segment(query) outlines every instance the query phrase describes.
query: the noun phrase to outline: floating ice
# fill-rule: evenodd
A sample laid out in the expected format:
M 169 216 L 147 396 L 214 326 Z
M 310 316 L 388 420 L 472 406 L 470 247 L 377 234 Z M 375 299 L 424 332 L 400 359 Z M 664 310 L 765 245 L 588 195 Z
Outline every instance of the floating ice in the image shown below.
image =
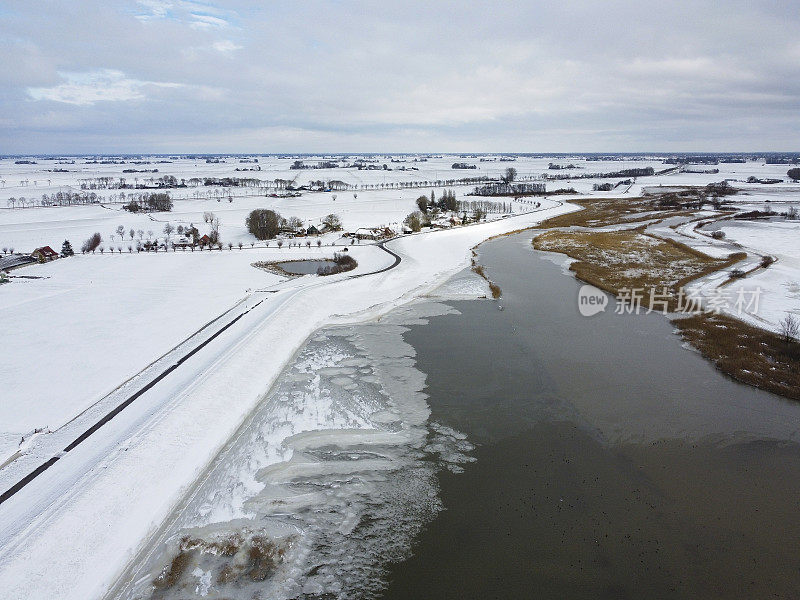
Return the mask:
M 428 421 L 430 412 L 424 395 L 425 375 L 415 368 L 414 349 L 403 341 L 404 323 L 424 323 L 427 317 L 454 312 L 445 305 L 428 302 L 396 311 L 379 323 L 328 329 L 312 337 L 187 497 L 154 541 L 150 552 L 141 555 L 112 596 L 122 598 L 292 598 L 305 594 L 336 598 L 375 597 L 383 588 L 382 572 L 389 563 L 406 558 L 419 531 L 441 510 L 437 474 L 443 467 L 457 473 L 473 448 L 463 434 Z

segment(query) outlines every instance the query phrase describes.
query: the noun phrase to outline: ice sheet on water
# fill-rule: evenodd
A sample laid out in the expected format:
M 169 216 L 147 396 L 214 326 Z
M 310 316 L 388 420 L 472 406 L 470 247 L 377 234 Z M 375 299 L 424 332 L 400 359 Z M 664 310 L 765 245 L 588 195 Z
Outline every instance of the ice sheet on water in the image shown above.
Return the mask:
M 430 316 L 454 312 L 445 305 L 427 302 L 393 312 L 379 323 L 331 328 L 310 338 L 255 411 L 227 445 L 152 544 L 152 550 L 139 559 L 122 581 L 137 582 L 120 586 L 111 596 L 123 598 L 295 598 L 304 594 L 340 598 L 373 598 L 383 587 L 382 572 L 389 563 L 408 557 L 413 539 L 440 510 L 437 473 L 444 468 L 458 473 L 473 447 L 463 434 L 429 421 L 430 412 L 423 391 L 426 376 L 415 367 L 415 350 L 402 340 L 407 323 L 423 323 Z

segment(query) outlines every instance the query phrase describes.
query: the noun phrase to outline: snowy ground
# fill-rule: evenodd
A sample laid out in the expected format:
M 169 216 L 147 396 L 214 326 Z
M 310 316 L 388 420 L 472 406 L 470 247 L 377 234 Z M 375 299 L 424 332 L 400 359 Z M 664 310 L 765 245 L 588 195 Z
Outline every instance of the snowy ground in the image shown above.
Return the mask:
M 722 222 L 719 227 L 726 235 L 726 239 L 739 244 L 750 254 L 770 255 L 778 260 L 766 269 L 758 269 L 746 277 L 726 286 L 725 291 L 734 305 L 737 298 L 746 292 L 749 298 L 755 289 L 759 299 L 758 304 L 745 311 L 740 315 L 737 310 L 728 310 L 729 313 L 746 319 L 756 326 L 766 327 L 775 331 L 779 330 L 779 323 L 789 313 L 800 319 L 800 221 L 783 221 L 761 222 L 727 220 Z
M 610 161 L 590 161 L 577 157 L 518 157 L 514 162 L 501 162 L 495 157 L 461 157 L 452 155 L 415 162 L 413 157 L 376 157 L 377 163 L 393 170 L 360 170 L 353 168 L 290 170 L 294 158 L 258 157 L 259 163 L 240 163 L 241 157 L 229 157 L 220 163 L 206 163 L 201 159 L 143 157 L 150 164 L 136 165 L 129 157 L 123 165 L 86 164 L 86 159 L 73 157 L 75 164 L 61 164 L 55 159 L 35 158 L 36 165 L 16 165 L 14 159 L 0 159 L 0 249 L 8 246 L 27 253 L 44 244 L 57 249 L 68 238 L 76 248 L 95 231 L 101 234 L 106 248 L 136 244 L 127 234 L 122 241 L 114 234 L 118 225 L 161 238 L 164 224 L 195 224 L 204 234 L 203 212 L 212 211 L 220 218 L 223 242 L 248 243 L 253 239 L 245 230 L 244 219 L 253 208 L 273 208 L 286 217 L 299 216 L 307 225 L 318 225 L 323 217 L 332 212 L 340 214 L 346 229 L 380 225 L 395 226 L 415 208 L 414 201 L 421 194 L 452 186 L 461 200 L 473 185 L 436 185 L 432 182 L 467 177 L 500 177 L 507 167 L 516 168 L 521 179 L 613 172 L 630 168 L 653 167 L 656 172 L 671 167 L 658 159 Z M 107 177 L 141 183 L 167 174 L 187 181 L 194 177 L 225 177 L 258 178 L 266 187 L 189 187 L 169 190 L 176 202 L 172 214 L 132 215 L 122 210 L 116 194 L 121 190 L 93 190 L 105 205 L 38 208 L 20 208 L 19 198 L 25 198 L 25 207 L 40 201 L 41 195 L 64 191 L 79 192 L 81 179 Z M 609 192 L 595 192 L 599 196 L 639 195 L 644 187 L 702 185 L 728 179 L 744 192 L 726 199 L 749 209 L 763 209 L 768 203 L 779 212 L 790 206 L 800 207 L 800 184 L 788 182 L 786 165 L 767 165 L 762 162 L 716 165 L 720 173 L 674 173 L 637 179 L 628 191 L 624 186 Z M 296 198 L 265 198 L 268 183 L 280 178 L 299 186 L 315 181 L 339 180 L 354 188 L 347 191 L 308 193 Z M 593 184 L 605 182 L 617 183 L 620 178 L 547 180 L 547 189 L 573 188 L 580 194 L 592 193 Z M 783 179 L 785 183 L 770 185 L 745 182 L 750 177 Z M 473 163 L 477 169 L 451 169 L 453 162 Z M 578 167 L 565 170 L 548 170 L 549 162 Z M 123 173 L 129 169 L 158 169 L 158 173 Z M 388 186 L 412 182 L 420 187 L 397 189 Z M 318 163 L 323 157 L 302 157 L 308 164 Z M 235 171 L 260 166 L 261 171 Z
M 0 365 L 0 376 L 6 396 L 15 402 L 0 402 L 0 437 L 16 448 L 21 436 L 40 428 L 57 429 L 208 322 L 239 302 L 254 290 L 271 288 L 284 278 L 250 266 L 257 261 L 331 257 L 333 248 L 250 248 L 218 251 L 77 256 L 12 272 L 13 279 L 0 290 L 0 311 L 15 318 L 4 319 L 3 330 L 7 353 Z M 391 257 L 374 246 L 362 245 L 349 250 L 359 263 L 356 274 L 391 264 Z M 0 464 L 8 453 L 0 444 Z M 33 279 L 15 277 L 22 274 Z

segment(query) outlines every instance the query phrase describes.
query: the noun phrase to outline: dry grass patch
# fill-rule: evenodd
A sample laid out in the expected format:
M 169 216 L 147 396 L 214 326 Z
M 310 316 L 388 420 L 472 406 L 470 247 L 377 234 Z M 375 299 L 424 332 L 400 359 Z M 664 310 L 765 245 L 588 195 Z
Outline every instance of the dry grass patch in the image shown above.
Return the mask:
M 673 297 L 678 289 L 689 281 L 730 265 L 742 257 L 725 260 L 714 259 L 681 244 L 647 235 L 640 228 L 636 230 L 605 232 L 550 230 L 533 239 L 533 246 L 539 250 L 563 253 L 578 261 L 569 266 L 578 278 L 618 296 L 622 289 L 643 289 L 642 306 L 649 307 L 651 290 L 656 290 L 660 294 L 666 289 Z M 669 308 L 675 308 L 674 296 Z
M 787 343 L 776 335 L 724 315 L 702 314 L 676 320 L 675 324 L 683 338 L 696 348 L 720 370 L 738 381 L 796 400 L 800 400 L 800 344 L 793 342 Z
M 214 580 L 218 586 L 223 586 L 250 581 L 263 581 L 273 574 L 279 564 L 283 561 L 288 545 L 292 543 L 292 538 L 279 541 L 273 540 L 262 534 L 243 530 L 242 532 L 219 536 L 213 536 L 209 539 L 184 536 L 178 544 L 178 553 L 153 582 L 154 598 L 162 597 L 169 589 L 192 589 L 196 582 L 191 574 L 193 567 L 200 567 L 204 570 L 217 570 Z
M 583 210 L 560 215 L 546 220 L 533 228 L 543 229 L 578 226 L 583 227 L 600 227 L 625 223 L 636 223 L 656 218 L 661 219 L 681 215 L 690 215 L 695 213 L 689 210 L 659 210 L 653 203 L 652 199 L 632 198 L 611 198 L 603 199 L 592 199 L 570 200 L 570 202 L 582 206 Z

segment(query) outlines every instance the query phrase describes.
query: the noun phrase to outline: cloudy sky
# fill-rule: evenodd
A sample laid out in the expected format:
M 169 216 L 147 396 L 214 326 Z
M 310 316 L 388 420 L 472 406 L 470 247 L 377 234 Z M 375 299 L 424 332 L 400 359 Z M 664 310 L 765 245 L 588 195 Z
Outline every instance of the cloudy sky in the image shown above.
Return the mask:
M 800 150 L 800 12 L 795 1 L 662 1 L 423 2 L 119 0 L 0 0 L 0 154 L 66 152 L 229 152 L 502 151 L 511 152 Z

